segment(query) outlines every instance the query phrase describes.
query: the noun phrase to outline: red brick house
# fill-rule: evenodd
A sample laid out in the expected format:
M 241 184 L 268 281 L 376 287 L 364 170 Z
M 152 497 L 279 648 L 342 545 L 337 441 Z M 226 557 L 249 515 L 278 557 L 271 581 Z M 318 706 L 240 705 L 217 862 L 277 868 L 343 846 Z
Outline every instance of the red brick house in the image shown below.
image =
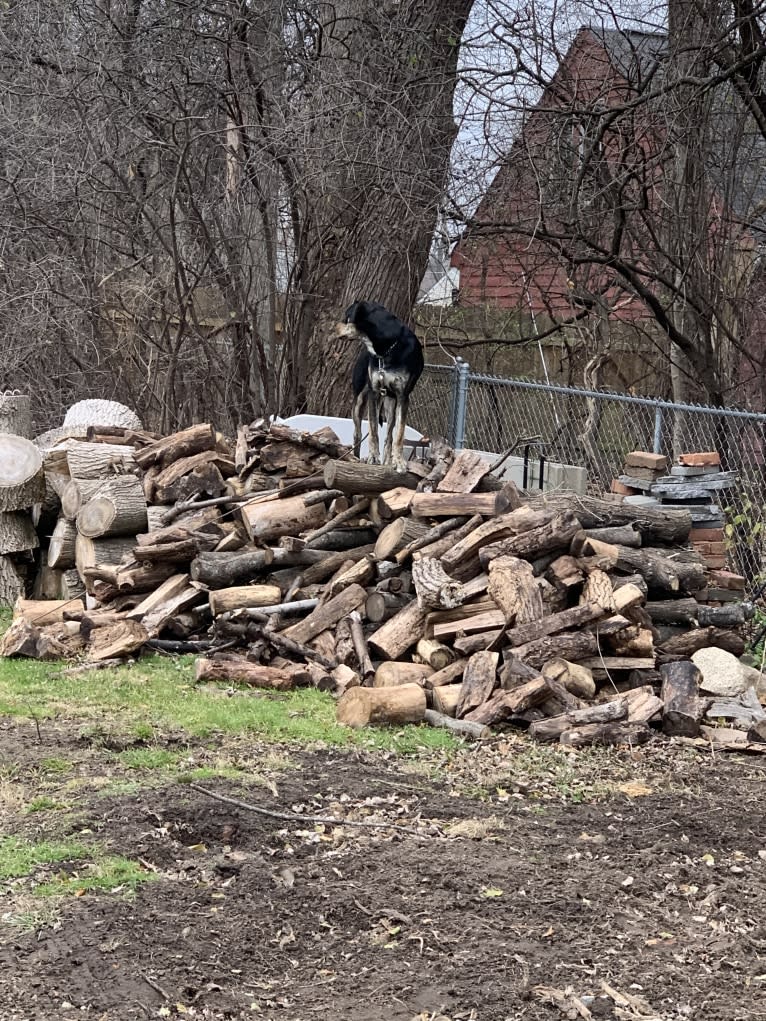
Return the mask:
M 588 323 L 595 344 L 608 347 L 615 332 L 648 337 L 657 350 L 667 343 L 661 328 L 662 310 L 677 301 L 663 285 L 677 269 L 673 248 L 678 242 L 669 188 L 676 156 L 668 137 L 669 113 L 663 88 L 668 42 L 663 34 L 600 30 L 581 28 L 553 78 L 528 116 L 520 133 L 451 255 L 451 265 L 459 271 L 458 303 L 465 308 L 480 306 L 546 317 L 549 324 Z M 762 352 L 760 290 L 754 287 L 760 221 L 753 214 L 766 195 L 764 144 L 729 93 L 720 91 L 707 113 L 712 138 L 711 165 L 699 168 L 699 202 L 695 252 L 688 253 L 696 299 L 694 328 L 729 338 L 751 337 L 737 353 L 743 364 L 741 379 L 763 375 L 746 367 L 747 349 Z M 714 348 L 716 335 L 705 339 Z

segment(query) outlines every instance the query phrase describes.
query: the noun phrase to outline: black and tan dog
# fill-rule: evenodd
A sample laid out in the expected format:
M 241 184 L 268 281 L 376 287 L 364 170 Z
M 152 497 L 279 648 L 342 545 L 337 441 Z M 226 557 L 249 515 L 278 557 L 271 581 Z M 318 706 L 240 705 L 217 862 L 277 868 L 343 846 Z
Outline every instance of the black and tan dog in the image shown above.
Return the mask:
M 387 424 L 383 461 L 402 472 L 406 470 L 403 453 L 404 438 L 409 397 L 423 370 L 424 362 L 422 347 L 416 336 L 406 325 L 383 306 L 375 302 L 357 301 L 346 310 L 344 322 L 337 326 L 337 335 L 357 338 L 364 346 L 353 368 L 352 380 L 354 399 L 352 418 L 354 423 L 354 450 L 358 457 L 361 441 L 361 424 L 366 404 L 369 427 L 369 463 L 380 463 L 378 427 L 384 420 Z

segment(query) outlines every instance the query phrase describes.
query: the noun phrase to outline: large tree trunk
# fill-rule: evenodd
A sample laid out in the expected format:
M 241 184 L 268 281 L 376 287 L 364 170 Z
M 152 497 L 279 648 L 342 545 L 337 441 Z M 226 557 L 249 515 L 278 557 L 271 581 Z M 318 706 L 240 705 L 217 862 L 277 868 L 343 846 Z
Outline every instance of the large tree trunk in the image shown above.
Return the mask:
M 318 103 L 323 105 L 321 148 L 323 169 L 312 204 L 314 211 L 300 244 L 297 261 L 307 274 L 299 308 L 287 309 L 287 329 L 310 330 L 305 403 L 311 412 L 345 414 L 350 406 L 350 366 L 357 353 L 356 343 L 333 336 L 332 325 L 353 300 L 378 300 L 406 321 L 429 257 L 428 252 L 444 190 L 449 157 L 456 130 L 452 112 L 460 38 L 474 0 L 406 0 L 395 11 L 375 0 L 341 0 L 324 8 L 324 35 Z M 360 160 L 349 160 L 348 153 L 361 152 Z M 350 116 L 336 113 L 350 107 Z

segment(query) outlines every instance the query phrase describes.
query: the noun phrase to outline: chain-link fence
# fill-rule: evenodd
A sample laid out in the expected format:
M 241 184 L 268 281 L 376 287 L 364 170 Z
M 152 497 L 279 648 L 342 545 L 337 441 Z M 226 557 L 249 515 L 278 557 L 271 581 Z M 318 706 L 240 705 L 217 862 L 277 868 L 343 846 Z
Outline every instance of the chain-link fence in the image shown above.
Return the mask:
M 724 468 L 738 471 L 737 485 L 720 493 L 719 504 L 725 512 L 731 561 L 748 579 L 752 593 L 766 575 L 766 414 L 682 404 L 609 392 L 590 391 L 471 373 L 468 364 L 459 358 L 454 367 L 427 366 L 413 401 L 410 423 L 429 436 L 445 436 L 456 448 L 467 447 L 484 451 L 529 453 L 530 449 L 547 461 L 586 469 L 588 492 L 609 490 L 612 480 L 623 474 L 624 457 L 631 450 L 645 450 L 673 456 L 683 452 L 718 450 Z

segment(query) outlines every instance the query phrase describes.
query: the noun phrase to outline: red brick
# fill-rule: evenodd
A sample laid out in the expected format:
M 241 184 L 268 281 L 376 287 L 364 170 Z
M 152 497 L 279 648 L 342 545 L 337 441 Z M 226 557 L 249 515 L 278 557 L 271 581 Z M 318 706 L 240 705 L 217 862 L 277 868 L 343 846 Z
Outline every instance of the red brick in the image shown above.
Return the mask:
M 745 591 L 745 578 L 737 574 L 727 570 L 714 570 L 710 576 L 710 583 L 720 588 L 737 591 Z
M 698 553 L 705 555 L 721 555 L 726 553 L 726 543 L 722 541 L 700 541 L 690 543 Z
M 679 455 L 678 463 L 685 466 L 693 466 L 720 465 L 720 454 L 714 450 L 707 452 L 692 452 Z
M 689 540 L 692 542 L 702 541 L 707 542 L 719 542 L 724 540 L 725 536 L 723 528 L 705 528 L 699 527 L 690 529 Z
M 727 559 L 725 555 L 715 555 L 711 554 L 704 557 L 705 566 L 709 569 L 722 569 L 726 567 Z
M 634 451 L 627 454 L 625 458 L 625 465 L 632 467 L 640 467 L 662 472 L 666 471 L 668 467 L 668 458 L 664 455 L 641 451 Z
M 611 484 L 611 492 L 614 494 L 618 494 L 623 496 L 639 494 L 641 491 L 632 487 L 626 486 L 614 478 Z

